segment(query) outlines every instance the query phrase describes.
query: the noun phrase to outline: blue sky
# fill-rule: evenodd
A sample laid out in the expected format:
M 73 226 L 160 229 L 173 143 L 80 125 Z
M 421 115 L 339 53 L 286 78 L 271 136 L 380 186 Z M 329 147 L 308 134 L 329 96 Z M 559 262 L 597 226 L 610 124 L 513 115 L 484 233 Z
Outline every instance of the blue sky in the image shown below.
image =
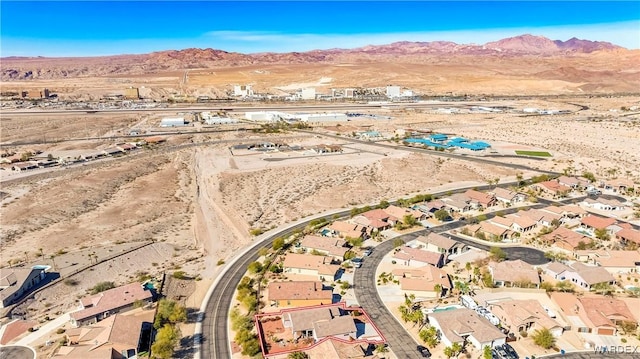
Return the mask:
M 434 2 L 332 1 L 318 2 L 304 1 L 300 2 L 242 1 L 229 2 L 207 1 L 183 2 L 161 1 L 69 1 L 4 1 L 0 2 L 0 56 L 89 56 L 138 53 L 194 47 L 218 49 L 243 53 L 305 51 L 316 49 L 347 48 L 390 43 L 396 41 L 428 41 L 441 40 L 478 44 L 527 33 L 563 40 L 573 37 L 610 42 L 632 49 L 640 49 L 640 1 L 609 2 L 501 1 L 442 1 Z

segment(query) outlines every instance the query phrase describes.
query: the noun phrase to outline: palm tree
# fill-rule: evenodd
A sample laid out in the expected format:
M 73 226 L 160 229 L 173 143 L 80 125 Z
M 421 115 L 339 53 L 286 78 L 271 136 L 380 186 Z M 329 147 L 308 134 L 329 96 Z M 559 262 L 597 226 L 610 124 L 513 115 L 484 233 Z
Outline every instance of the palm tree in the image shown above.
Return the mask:
M 435 284 L 434 287 L 434 291 L 436 292 L 437 298 L 440 298 L 442 294 L 442 286 L 439 284 Z
M 43 259 L 44 255 L 43 250 L 43 248 L 39 248 L 39 251 L 41 259 Z
M 28 251 L 24 251 L 25 258 L 25 262 L 29 262 L 29 253 Z
M 50 259 L 51 259 L 53 265 L 53 269 L 56 270 L 56 266 L 54 258 L 55 258 L 55 254 L 51 254 L 53 255 L 50 255 Z

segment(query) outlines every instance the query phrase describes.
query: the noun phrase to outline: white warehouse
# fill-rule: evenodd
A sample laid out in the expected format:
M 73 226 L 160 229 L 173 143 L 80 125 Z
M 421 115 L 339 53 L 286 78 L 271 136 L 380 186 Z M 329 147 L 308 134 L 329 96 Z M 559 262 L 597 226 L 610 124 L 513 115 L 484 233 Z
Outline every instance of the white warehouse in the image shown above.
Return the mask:
M 389 98 L 393 98 L 400 97 L 401 95 L 401 87 L 399 86 L 387 86 L 386 89 L 386 96 Z
M 348 121 L 348 116 L 343 113 L 328 113 L 324 114 L 298 114 L 294 116 L 299 118 L 301 122 L 311 123 L 326 122 L 341 122 Z
M 305 88 L 301 90 L 300 95 L 302 100 L 315 100 L 316 98 L 316 89 L 314 88 Z
M 245 119 L 256 122 L 277 122 L 283 120 L 291 120 L 297 117 L 288 113 L 278 112 L 270 112 L 260 111 L 258 112 L 245 112 Z
M 184 118 L 180 117 L 175 117 L 177 118 L 164 118 L 161 120 L 160 127 L 181 127 L 186 126 L 186 123 Z

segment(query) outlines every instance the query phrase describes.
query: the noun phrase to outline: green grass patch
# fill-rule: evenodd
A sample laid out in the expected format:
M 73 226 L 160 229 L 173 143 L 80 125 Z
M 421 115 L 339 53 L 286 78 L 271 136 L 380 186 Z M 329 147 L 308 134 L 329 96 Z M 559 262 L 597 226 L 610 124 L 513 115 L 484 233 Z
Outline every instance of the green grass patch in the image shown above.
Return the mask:
M 518 155 L 532 156 L 543 157 L 552 157 L 552 156 L 549 152 L 543 151 L 529 151 L 521 150 L 517 150 L 514 152 Z

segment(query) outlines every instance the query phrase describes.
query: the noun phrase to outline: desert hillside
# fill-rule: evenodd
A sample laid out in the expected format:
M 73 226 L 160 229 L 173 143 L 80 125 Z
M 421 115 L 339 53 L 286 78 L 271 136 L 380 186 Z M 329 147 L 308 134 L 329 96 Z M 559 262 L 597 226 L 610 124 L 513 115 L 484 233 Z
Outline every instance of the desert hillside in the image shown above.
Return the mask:
M 98 96 L 130 86 L 148 88 L 147 97 L 159 99 L 173 94 L 225 96 L 233 84 L 253 84 L 255 89 L 276 95 L 284 88 L 317 87 L 320 93 L 338 87 L 378 87 L 395 83 L 423 94 L 466 93 L 477 94 L 488 93 L 509 95 L 636 92 L 640 85 L 640 51 L 624 49 L 609 43 L 572 39 L 564 42 L 531 35 L 523 35 L 481 45 L 468 45 L 449 42 L 399 42 L 386 45 L 346 49 L 315 50 L 310 52 L 241 54 L 212 49 L 191 49 L 164 51 L 147 54 L 80 58 L 25 58 L 17 57 L 3 58 L 1 77 L 4 91 L 20 91 L 32 88 L 49 87 L 59 94 L 73 96 L 82 92 L 91 93 L 95 90 Z

